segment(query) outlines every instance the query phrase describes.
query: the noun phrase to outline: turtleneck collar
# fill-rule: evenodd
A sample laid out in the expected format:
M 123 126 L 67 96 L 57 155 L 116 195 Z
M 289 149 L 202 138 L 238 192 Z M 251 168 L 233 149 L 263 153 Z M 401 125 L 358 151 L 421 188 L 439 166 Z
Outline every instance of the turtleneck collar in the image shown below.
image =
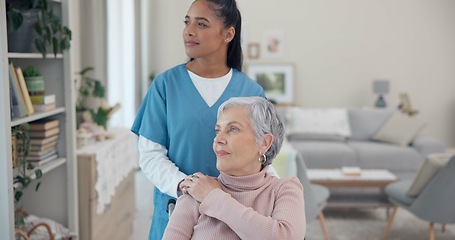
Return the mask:
M 225 187 L 234 190 L 238 191 L 253 190 L 257 189 L 261 187 L 266 183 L 267 183 L 270 177 L 271 177 L 267 172 L 268 166 L 266 166 L 259 172 L 251 175 L 243 176 L 232 176 L 222 172 L 220 172 L 218 179 Z

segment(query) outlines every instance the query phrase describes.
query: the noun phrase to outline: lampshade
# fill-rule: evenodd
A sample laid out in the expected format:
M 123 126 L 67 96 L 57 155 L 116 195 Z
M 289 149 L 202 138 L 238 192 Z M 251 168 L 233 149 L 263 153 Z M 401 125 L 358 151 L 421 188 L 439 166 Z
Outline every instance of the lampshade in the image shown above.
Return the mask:
M 387 80 L 374 80 L 373 83 L 373 92 L 377 94 L 387 94 L 389 90 L 389 81 Z

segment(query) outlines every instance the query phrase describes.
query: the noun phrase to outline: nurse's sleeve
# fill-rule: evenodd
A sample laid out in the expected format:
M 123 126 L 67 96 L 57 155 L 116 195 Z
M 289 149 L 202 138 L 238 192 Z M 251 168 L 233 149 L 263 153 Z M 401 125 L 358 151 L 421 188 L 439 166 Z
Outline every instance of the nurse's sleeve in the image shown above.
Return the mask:
M 171 196 L 177 198 L 177 193 L 178 183 L 186 177 L 173 162 L 171 162 L 167 156 L 167 149 L 161 145 L 147 139 L 142 136 L 139 136 L 138 146 L 139 152 L 139 165 L 147 178 L 150 181 L 162 192 Z

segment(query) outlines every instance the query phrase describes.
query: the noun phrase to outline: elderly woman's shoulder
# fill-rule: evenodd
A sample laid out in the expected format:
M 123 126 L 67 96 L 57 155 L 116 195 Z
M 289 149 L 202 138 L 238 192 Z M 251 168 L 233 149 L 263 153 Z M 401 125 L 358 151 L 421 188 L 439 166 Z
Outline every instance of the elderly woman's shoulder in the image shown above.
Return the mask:
M 291 177 L 286 177 L 282 178 L 272 177 L 274 184 L 280 189 L 284 187 L 286 188 L 299 189 L 303 189 L 303 187 L 300 181 L 297 177 L 293 176 L 289 176 Z

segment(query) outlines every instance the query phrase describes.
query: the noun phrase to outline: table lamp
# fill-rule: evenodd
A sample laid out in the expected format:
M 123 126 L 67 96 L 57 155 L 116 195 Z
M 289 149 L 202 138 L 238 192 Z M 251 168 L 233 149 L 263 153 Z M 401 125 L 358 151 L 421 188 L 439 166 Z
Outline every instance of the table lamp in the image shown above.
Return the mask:
M 383 95 L 388 93 L 389 89 L 389 81 L 387 80 L 374 80 L 373 83 L 373 92 L 379 95 L 377 101 L 375 102 L 375 106 L 379 108 L 381 108 L 386 107 L 386 103 L 384 99 Z

